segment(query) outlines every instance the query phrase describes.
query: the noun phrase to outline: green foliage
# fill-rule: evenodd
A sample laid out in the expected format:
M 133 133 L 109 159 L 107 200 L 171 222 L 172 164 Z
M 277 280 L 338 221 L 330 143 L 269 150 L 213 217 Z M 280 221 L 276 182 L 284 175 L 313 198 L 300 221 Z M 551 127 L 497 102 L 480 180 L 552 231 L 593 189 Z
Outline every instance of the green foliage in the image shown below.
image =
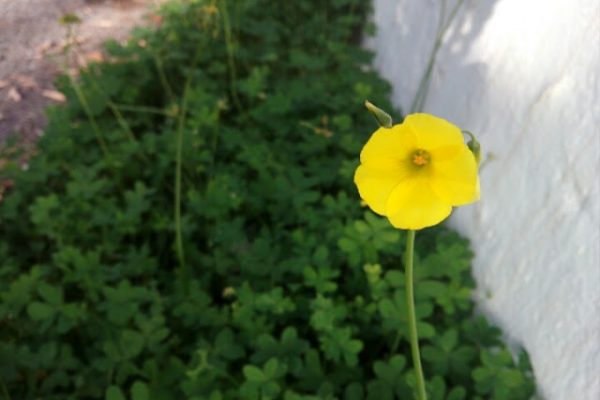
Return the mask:
M 68 80 L 61 81 L 69 105 L 49 110 L 49 126 L 27 171 L 9 170 L 14 186 L 0 206 L 0 392 L 14 399 L 196 400 L 245 399 L 411 399 L 414 380 L 407 337 L 402 266 L 403 233 L 393 229 L 386 220 L 363 210 L 351 180 L 360 148 L 377 125 L 363 107 L 365 96 L 389 111 L 389 86 L 367 67 L 372 57 L 357 45 L 367 11 L 365 3 L 357 0 L 274 2 L 255 0 L 210 3 L 199 1 L 167 3 L 162 27 L 155 32 L 139 31 L 128 46 L 111 45 L 112 62 L 92 66 L 82 73 L 79 87 L 88 104 L 84 109 Z M 469 273 L 471 254 L 464 239 L 440 226 L 419 233 L 415 271 L 418 321 L 430 399 L 528 399 L 534 391 L 531 368 L 524 353 L 515 361 L 500 340 L 500 332 L 474 313 L 470 292 L 474 285 Z M 187 273 L 182 273 L 175 255 L 173 209 L 177 121 L 183 122 L 182 231 Z M 188 81 L 187 114 L 181 117 L 183 90 Z M 107 155 L 99 145 L 99 139 L 106 143 Z

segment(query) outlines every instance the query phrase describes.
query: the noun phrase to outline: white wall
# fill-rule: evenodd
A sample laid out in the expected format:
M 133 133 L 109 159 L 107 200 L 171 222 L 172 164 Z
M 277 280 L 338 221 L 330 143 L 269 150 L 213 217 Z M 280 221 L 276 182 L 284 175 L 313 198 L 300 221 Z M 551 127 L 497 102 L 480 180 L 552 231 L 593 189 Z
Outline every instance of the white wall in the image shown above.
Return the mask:
M 600 400 L 600 2 L 593 0 L 467 0 L 448 31 L 437 61 L 425 111 L 439 115 L 477 134 L 484 149 L 497 157 L 482 169 L 482 201 L 456 211 L 450 223 L 469 237 L 475 251 L 474 274 L 479 285 L 476 297 L 482 311 L 499 324 L 512 342 L 525 347 L 530 354 L 542 396 L 551 400 Z M 379 33 L 366 44 L 377 51 L 375 66 L 394 84 L 394 103 L 408 110 L 434 41 L 441 0 L 375 0 L 374 18 Z M 448 0 L 448 10 L 455 0 Z

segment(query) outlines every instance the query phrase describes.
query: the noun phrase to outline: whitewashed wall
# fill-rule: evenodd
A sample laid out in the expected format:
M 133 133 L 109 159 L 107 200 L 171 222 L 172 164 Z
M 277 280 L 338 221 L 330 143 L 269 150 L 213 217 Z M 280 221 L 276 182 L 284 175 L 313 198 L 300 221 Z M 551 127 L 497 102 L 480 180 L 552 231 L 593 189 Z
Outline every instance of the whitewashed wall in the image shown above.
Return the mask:
M 482 311 L 500 325 L 512 343 L 524 346 L 530 354 L 543 398 L 551 400 L 600 400 L 600 2 L 595 0 L 467 0 L 448 31 L 437 61 L 425 111 L 439 115 L 477 134 L 485 151 L 491 151 L 496 157 L 482 171 L 482 199 L 479 204 L 459 209 L 451 219 L 451 224 L 469 237 L 476 253 L 474 272 L 479 287 L 476 297 Z M 395 103 L 407 111 L 414 95 L 434 40 L 442 0 L 374 0 L 374 18 L 379 33 L 366 44 L 377 51 L 375 66 L 393 83 Z M 448 0 L 448 10 L 455 0 Z

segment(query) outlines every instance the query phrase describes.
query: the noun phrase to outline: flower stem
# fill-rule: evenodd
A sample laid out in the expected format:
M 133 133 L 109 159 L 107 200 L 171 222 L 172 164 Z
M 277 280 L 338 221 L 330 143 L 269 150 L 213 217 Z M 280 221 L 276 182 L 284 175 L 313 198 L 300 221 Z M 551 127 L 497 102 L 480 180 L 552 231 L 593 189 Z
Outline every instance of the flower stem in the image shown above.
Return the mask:
M 180 268 L 184 277 L 186 272 L 184 253 L 184 249 L 182 237 L 181 210 L 181 197 L 182 157 L 184 118 L 183 113 L 179 118 L 177 133 L 176 150 L 175 184 L 174 203 L 174 215 L 176 235 L 175 241 L 176 249 L 176 253 Z M 184 95 L 184 99 L 187 100 L 187 96 Z
M 96 136 L 96 139 L 101 149 L 103 154 L 107 161 L 109 166 L 112 165 L 111 155 L 108 149 L 102 133 L 101 132 L 91 111 L 89 104 L 86 99 L 81 88 L 75 79 L 69 74 L 69 80 L 72 87 L 83 109 Z
M 174 97 L 173 92 L 165 73 L 162 60 L 157 53 L 153 53 L 153 57 L 155 65 L 157 70 L 160 83 L 168 98 L 171 99 Z
M 230 87 L 231 95 L 234 105 L 239 112 L 243 112 L 242 106 L 237 93 L 237 74 L 234 56 L 235 52 L 234 44 L 227 6 L 227 1 L 223 1 L 219 11 L 222 13 L 223 24 L 226 46 L 230 83 Z
M 409 336 L 413 361 L 417 382 L 418 400 L 426 400 L 427 396 L 425 390 L 425 383 L 421 363 L 416 322 L 413 283 L 413 260 L 414 250 L 415 230 L 408 230 L 406 243 L 405 264 L 406 296 L 408 315 Z
M 449 16 L 446 20 L 445 14 L 446 10 L 446 1 L 441 1 L 441 11 L 434 46 L 430 55 L 426 69 L 420 81 L 417 92 L 410 107 L 410 113 L 421 112 L 424 107 L 437 55 L 441 47 L 445 35 L 464 1 L 465 0 L 457 0 L 454 7 L 451 11 Z
M 186 266 L 182 230 L 182 214 L 181 209 L 182 179 L 183 149 L 184 133 L 188 108 L 188 102 L 196 66 L 202 46 L 198 45 L 195 52 L 184 86 L 179 110 L 176 134 L 175 175 L 174 209 L 175 233 L 175 246 L 176 254 L 185 290 L 187 291 L 189 282 L 189 273 Z

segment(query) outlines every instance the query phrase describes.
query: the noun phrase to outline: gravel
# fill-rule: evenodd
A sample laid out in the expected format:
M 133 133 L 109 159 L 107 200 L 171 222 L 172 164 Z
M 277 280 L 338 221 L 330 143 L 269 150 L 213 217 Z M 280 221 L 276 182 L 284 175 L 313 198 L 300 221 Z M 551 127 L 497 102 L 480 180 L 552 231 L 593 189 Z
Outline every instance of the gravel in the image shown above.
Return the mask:
M 144 18 L 149 8 L 157 5 L 163 0 L 0 0 L 0 144 L 12 133 L 16 133 L 22 141 L 32 143 L 41 134 L 45 123 L 44 108 L 50 104 L 60 102 L 60 95 L 54 91 L 53 81 L 60 68 L 63 59 L 60 55 L 66 39 L 66 28 L 58 22 L 61 17 L 68 13 L 76 14 L 81 20 L 74 30 L 79 57 L 71 63 L 70 67 L 81 66 L 87 60 L 96 60 L 102 57 L 101 51 L 102 43 L 108 39 L 125 40 L 132 27 L 147 22 Z

